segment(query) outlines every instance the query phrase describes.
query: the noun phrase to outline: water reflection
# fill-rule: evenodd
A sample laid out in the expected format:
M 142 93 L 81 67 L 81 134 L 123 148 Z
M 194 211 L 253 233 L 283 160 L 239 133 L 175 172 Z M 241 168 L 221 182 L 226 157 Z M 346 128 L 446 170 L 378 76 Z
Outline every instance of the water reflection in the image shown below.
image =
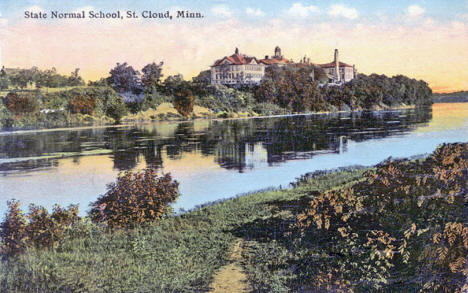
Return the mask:
M 184 153 L 198 153 L 202 156 L 214 157 L 215 162 L 222 168 L 242 172 L 263 165 L 271 166 L 289 160 L 308 159 L 318 154 L 329 153 L 346 153 L 349 139 L 356 142 L 402 134 L 426 124 L 433 116 L 430 108 L 399 111 L 373 112 L 321 115 L 307 115 L 261 119 L 253 119 L 218 121 L 199 121 L 179 123 L 156 123 L 148 125 L 95 129 L 75 130 L 8 135 L 0 135 L 0 172 L 5 176 L 11 173 L 41 171 L 57 167 L 63 158 L 73 157 L 73 163 L 80 164 L 80 156 L 109 154 L 113 162 L 113 168 L 120 171 L 136 168 L 144 160 L 145 165 L 160 169 L 164 164 L 163 157 L 172 160 L 179 160 Z

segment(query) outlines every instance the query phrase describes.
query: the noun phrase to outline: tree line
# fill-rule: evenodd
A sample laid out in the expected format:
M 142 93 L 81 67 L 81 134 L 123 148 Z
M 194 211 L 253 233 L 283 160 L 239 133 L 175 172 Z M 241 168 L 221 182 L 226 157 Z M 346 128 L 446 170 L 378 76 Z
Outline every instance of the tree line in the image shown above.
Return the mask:
M 57 73 L 56 67 L 44 70 L 40 70 L 36 67 L 32 67 L 31 69 L 6 69 L 3 67 L 0 71 L 0 89 L 5 90 L 11 87 L 19 89 L 24 89 L 28 87 L 43 88 L 43 87 L 54 88 L 73 86 L 81 86 L 86 84 L 79 73 L 80 69 L 77 68 L 68 76 Z
M 144 65 L 141 71 L 126 63 L 118 63 L 109 72 L 109 76 L 96 81 L 90 81 L 85 88 L 78 68 L 68 76 L 58 74 L 54 68 L 42 71 L 36 68 L 11 71 L 4 69 L 0 72 L 0 86 L 4 84 L 22 89 L 35 84 L 36 90 L 10 90 L 0 106 L 0 123 L 4 126 L 38 125 L 43 122 L 67 125 L 71 115 L 80 114 L 95 117 L 109 117 L 117 122 L 128 113 L 136 113 L 150 109 L 156 109 L 162 103 L 172 103 L 181 115 L 187 118 L 191 116 L 195 105 L 209 108 L 217 117 L 229 117 L 235 113 L 246 113 L 250 115 L 270 115 L 324 111 L 379 109 L 404 105 L 431 105 L 432 92 L 426 82 L 413 79 L 400 75 L 392 77 L 374 74 L 370 75 L 359 74 L 355 79 L 340 86 L 326 85 L 326 75 L 322 69 L 313 65 L 289 65 L 281 67 L 275 66 L 267 68 L 262 82 L 258 85 L 241 84 L 237 86 L 211 85 L 210 70 L 203 71 L 191 80 L 186 80 L 179 74 L 163 77 L 163 62 Z M 40 87 L 67 87 L 72 85 L 74 88 L 56 92 L 44 93 Z M 53 115 L 40 114 L 42 110 Z

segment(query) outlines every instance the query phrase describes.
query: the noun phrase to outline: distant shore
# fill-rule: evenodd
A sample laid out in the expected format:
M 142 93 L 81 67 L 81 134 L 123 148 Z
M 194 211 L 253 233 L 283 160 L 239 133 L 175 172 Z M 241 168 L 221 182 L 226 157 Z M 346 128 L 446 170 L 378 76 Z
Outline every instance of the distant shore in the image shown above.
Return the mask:
M 394 107 L 378 107 L 374 109 L 362 109 L 343 111 L 325 111 L 301 113 L 295 113 L 275 115 L 245 115 L 248 113 L 231 113 L 238 117 L 227 117 L 223 118 L 217 117 L 214 113 L 211 117 L 207 115 L 204 117 L 195 116 L 191 118 L 184 118 L 180 115 L 173 115 L 172 118 L 160 119 L 148 119 L 132 120 L 124 116 L 124 123 L 114 124 L 109 124 L 79 125 L 67 127 L 47 128 L 23 129 L 8 129 L 0 130 L 0 136 L 6 135 L 23 134 L 32 133 L 49 132 L 73 130 L 81 130 L 107 128 L 115 128 L 126 127 L 141 124 L 148 124 L 158 122 L 181 122 L 179 123 L 204 120 L 213 121 L 238 120 L 251 119 L 279 118 L 286 117 L 317 115 L 344 114 L 345 113 L 356 113 L 366 111 L 390 111 L 412 109 L 416 107 L 415 105 L 401 105 Z M 172 108 L 169 112 L 172 113 Z

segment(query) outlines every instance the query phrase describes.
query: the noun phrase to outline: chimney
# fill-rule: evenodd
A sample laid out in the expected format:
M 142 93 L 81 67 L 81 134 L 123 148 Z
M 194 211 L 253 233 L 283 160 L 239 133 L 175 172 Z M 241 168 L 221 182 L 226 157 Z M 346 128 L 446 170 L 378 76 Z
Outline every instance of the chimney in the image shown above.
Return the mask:
M 239 54 L 239 50 L 236 46 L 235 50 L 235 54 Z
M 340 82 L 341 77 L 339 69 L 339 54 L 338 49 L 335 49 L 334 56 L 335 69 L 335 73 L 336 81 L 339 82 Z
M 266 54 L 264 59 L 269 59 L 269 56 L 267 55 Z

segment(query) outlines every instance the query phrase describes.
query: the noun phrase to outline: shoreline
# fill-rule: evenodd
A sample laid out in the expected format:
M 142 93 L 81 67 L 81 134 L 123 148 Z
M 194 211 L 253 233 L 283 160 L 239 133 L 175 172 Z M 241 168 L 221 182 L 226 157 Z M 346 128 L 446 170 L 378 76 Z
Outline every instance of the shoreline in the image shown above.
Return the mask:
M 184 120 L 169 119 L 159 120 L 144 120 L 127 123 L 97 125 L 64 127 L 51 128 L 33 129 L 0 130 L 0 136 L 15 135 L 33 133 L 51 132 L 60 131 L 74 131 L 91 129 L 112 128 L 117 128 L 138 125 L 146 125 L 152 123 L 162 122 L 179 123 L 183 123 L 195 121 L 226 121 L 233 120 L 256 119 L 276 118 L 300 116 L 325 115 L 351 113 L 356 113 L 365 111 L 378 112 L 384 112 L 402 110 L 412 109 L 416 108 L 416 105 L 403 105 L 396 107 L 392 107 L 380 109 L 366 109 L 343 111 L 325 111 L 302 113 L 271 115 L 225 118 L 196 118 Z

